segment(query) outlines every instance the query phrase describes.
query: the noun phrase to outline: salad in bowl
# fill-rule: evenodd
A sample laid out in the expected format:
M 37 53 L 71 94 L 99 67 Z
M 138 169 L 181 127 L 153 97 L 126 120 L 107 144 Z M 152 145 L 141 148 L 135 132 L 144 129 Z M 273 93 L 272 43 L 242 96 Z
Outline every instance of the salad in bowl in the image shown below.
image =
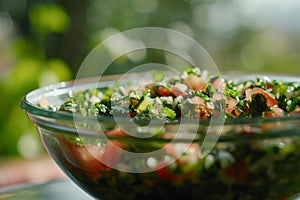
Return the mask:
M 270 76 L 256 76 L 244 75 L 240 77 L 212 75 L 197 68 L 188 68 L 179 75 L 168 77 L 162 72 L 152 72 L 153 80 L 132 80 L 116 79 L 103 81 L 86 79 L 75 82 L 65 82 L 52 85 L 32 91 L 25 96 L 21 105 L 37 128 L 46 149 L 63 171 L 81 188 L 95 198 L 102 199 L 172 199 L 176 198 L 201 199 L 287 199 L 300 192 L 300 83 L 298 77 Z

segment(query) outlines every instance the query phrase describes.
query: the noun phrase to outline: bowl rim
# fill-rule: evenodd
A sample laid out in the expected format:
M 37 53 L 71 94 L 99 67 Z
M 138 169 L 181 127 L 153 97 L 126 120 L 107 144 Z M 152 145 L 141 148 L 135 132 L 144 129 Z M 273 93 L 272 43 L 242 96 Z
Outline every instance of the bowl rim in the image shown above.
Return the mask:
M 95 116 L 91 117 L 87 116 L 80 116 L 77 114 L 67 112 L 57 111 L 52 111 L 52 110 L 43 108 L 31 102 L 29 99 L 38 96 L 44 96 L 41 94 L 45 93 L 54 92 L 61 89 L 61 90 L 69 88 L 69 90 L 73 87 L 81 86 L 98 83 L 100 81 L 102 86 L 98 88 L 104 88 L 114 84 L 116 79 L 120 78 L 123 75 L 119 74 L 111 75 L 102 76 L 100 80 L 98 77 L 94 77 L 84 78 L 74 81 L 76 80 L 65 81 L 52 84 L 35 89 L 29 92 L 22 98 L 20 106 L 24 110 L 29 114 L 50 118 L 67 120 L 82 119 L 87 120 L 91 119 L 95 119 Z M 295 82 L 300 84 L 299 77 L 295 76 L 265 74 L 261 75 L 250 73 L 238 71 L 228 72 L 224 75 L 221 76 L 227 79 L 232 79 L 241 78 L 245 80 L 254 80 L 257 78 L 262 78 L 266 77 L 272 80 L 281 80 L 285 82 Z M 262 117 L 243 118 L 231 119 L 225 119 L 224 125 L 231 124 L 250 124 L 270 122 L 274 122 L 296 120 L 300 120 L 300 114 L 294 114 L 289 116 L 286 115 L 281 117 L 268 117 L 270 118 Z M 97 119 L 102 122 L 109 121 L 113 122 L 116 117 L 110 116 L 102 116 L 98 115 Z M 200 120 L 199 124 L 209 124 L 210 120 Z

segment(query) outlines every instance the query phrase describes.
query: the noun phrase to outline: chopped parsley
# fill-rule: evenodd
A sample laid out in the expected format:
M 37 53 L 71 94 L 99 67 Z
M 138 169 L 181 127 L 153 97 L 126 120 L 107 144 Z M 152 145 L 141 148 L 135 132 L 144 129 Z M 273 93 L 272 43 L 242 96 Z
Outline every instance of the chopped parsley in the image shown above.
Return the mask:
M 205 71 L 201 72 L 198 68 L 189 68 L 179 76 L 168 79 L 163 72 L 152 71 L 153 79 L 153 83 L 140 87 L 139 90 L 130 89 L 132 85 L 128 84 L 124 85 L 118 82 L 112 87 L 106 88 L 85 90 L 70 95 L 70 99 L 66 101 L 58 108 L 52 110 L 57 110 L 75 113 L 85 116 L 92 115 L 103 115 L 108 116 L 121 114 L 126 114 L 132 117 L 141 118 L 149 120 L 154 118 L 165 119 L 169 121 L 176 120 L 187 116 L 191 119 L 207 119 L 215 115 L 213 113 L 219 113 L 219 116 L 225 118 L 245 118 L 257 117 L 276 116 L 276 113 L 271 115 L 273 107 L 287 115 L 299 113 L 300 105 L 300 91 L 299 83 L 285 83 L 280 80 L 270 80 L 266 77 L 242 82 L 237 82 L 234 80 L 223 80 L 221 76 L 211 76 Z M 226 107 L 226 113 L 220 115 L 221 107 L 218 103 L 223 94 Z

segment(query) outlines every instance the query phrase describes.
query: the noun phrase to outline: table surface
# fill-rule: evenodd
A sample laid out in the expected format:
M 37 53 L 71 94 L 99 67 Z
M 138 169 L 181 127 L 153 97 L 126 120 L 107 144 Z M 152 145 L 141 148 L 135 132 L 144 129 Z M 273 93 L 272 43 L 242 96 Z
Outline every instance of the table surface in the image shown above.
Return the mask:
M 13 200 L 32 200 L 36 199 L 41 200 L 69 200 L 67 199 L 76 200 L 91 200 L 93 199 L 68 179 L 58 180 L 49 182 L 42 184 L 32 185 L 28 185 L 19 187 L 0 189 L 0 199 Z

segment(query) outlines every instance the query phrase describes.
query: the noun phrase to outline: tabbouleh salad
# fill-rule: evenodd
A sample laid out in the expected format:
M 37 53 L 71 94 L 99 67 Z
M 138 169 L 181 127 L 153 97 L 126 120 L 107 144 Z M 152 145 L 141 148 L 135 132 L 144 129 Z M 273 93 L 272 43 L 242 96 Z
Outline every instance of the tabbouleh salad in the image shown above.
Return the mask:
M 154 72 L 154 82 L 143 85 L 136 90 L 131 84 L 121 85 L 119 82 L 110 88 L 103 89 L 91 89 L 71 94 L 69 99 L 58 108 L 50 107 L 52 109 L 74 113 L 78 113 L 83 116 L 92 115 L 100 115 L 109 116 L 120 113 L 125 114 L 133 118 L 140 118 L 149 119 L 156 118 L 165 119 L 169 121 L 177 120 L 183 117 L 190 119 L 199 119 L 203 120 L 208 119 L 215 114 L 222 115 L 216 111 L 222 111 L 222 108 L 217 108 L 223 100 L 226 107 L 222 117 L 229 118 L 273 117 L 300 113 L 300 83 L 286 83 L 279 80 L 270 80 L 266 77 L 242 82 L 238 82 L 233 80 L 225 80 L 220 76 L 215 76 L 211 77 L 208 73 L 202 72 L 197 68 L 189 68 L 179 76 L 169 79 L 164 79 L 163 72 Z
M 127 161 L 122 152 L 115 146 L 134 152 L 141 152 L 146 149 L 156 148 L 158 144 L 146 141 L 110 141 L 105 144 L 82 144 L 81 137 L 67 135 L 63 136 L 59 134 L 44 136 L 45 142 L 59 141 L 60 145 L 54 150 L 59 162 L 63 164 L 70 177 L 96 198 L 107 199 L 217 199 L 263 199 L 267 200 L 274 199 L 283 200 L 300 191 L 300 141 L 299 136 L 274 138 L 266 136 L 260 140 L 251 140 L 218 142 L 213 150 L 202 159 L 195 157 L 199 151 L 199 144 L 193 143 L 189 148 L 184 156 L 174 161 L 172 165 L 160 168 L 152 164 L 162 162 L 157 160 L 151 164 L 154 172 L 142 173 L 129 173 L 119 171 L 100 162 L 98 157 L 117 165 L 119 161 Z M 40 106 L 56 111 L 76 113 L 82 116 L 110 116 L 115 115 L 126 116 L 136 121 L 158 119 L 167 122 L 178 122 L 182 119 L 205 121 L 213 117 L 228 119 L 283 117 L 299 115 L 300 111 L 300 82 L 284 82 L 280 80 L 270 80 L 266 78 L 258 78 L 241 82 L 233 80 L 225 80 L 220 76 L 212 76 L 195 68 L 185 70 L 181 75 L 166 79 L 161 72 L 154 72 L 154 81 L 134 87 L 135 85 L 117 83 L 111 87 L 85 90 L 70 94 L 70 98 L 58 107 L 52 106 L 44 99 L 40 101 Z M 117 128 L 106 131 L 106 135 L 125 136 L 123 132 Z M 172 158 L 177 145 L 182 145 L 181 143 L 175 144 L 169 149 L 165 149 L 165 156 Z M 92 151 L 97 154 L 97 158 L 89 153 Z

